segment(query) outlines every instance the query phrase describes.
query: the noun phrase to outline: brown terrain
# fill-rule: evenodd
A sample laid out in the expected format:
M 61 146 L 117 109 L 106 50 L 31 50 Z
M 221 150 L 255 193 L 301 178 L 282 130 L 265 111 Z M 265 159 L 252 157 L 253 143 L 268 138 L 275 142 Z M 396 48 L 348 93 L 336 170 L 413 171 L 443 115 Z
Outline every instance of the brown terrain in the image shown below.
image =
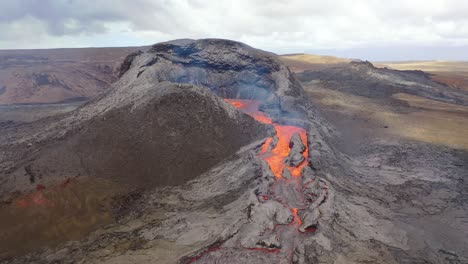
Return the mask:
M 341 58 L 332 56 L 326 56 L 307 54 L 286 54 L 288 55 L 283 55 L 279 58 L 286 64 L 287 64 L 290 69 L 295 72 L 301 72 L 306 70 L 321 69 L 340 65 L 344 65 L 350 62 L 350 59 Z
M 398 70 L 376 66 L 369 62 L 303 54 L 279 56 L 234 41 L 214 39 L 192 40 L 184 39 L 157 44 L 139 51 L 133 48 L 47 51 L 23 51 L 35 66 L 10 64 L 1 71 L 15 73 L 31 88 L 11 91 L 11 87 L 24 87 L 11 81 L 8 101 L 0 109 L 0 263 L 285 263 L 302 264 L 311 263 L 468 264 L 468 136 L 468 92 L 460 87 L 442 82 L 431 73 L 412 68 Z M 68 72 L 60 77 L 41 77 L 50 67 L 59 76 L 60 66 Z M 53 86 L 50 97 L 39 93 Z M 49 53 L 51 62 L 38 62 Z M 67 90 L 64 84 L 77 93 L 53 92 Z M 78 75 L 67 80 L 71 68 Z M 23 74 L 33 67 L 36 74 Z M 455 74 L 465 76 L 460 68 Z
M 87 48 L 83 49 L 26 50 L 0 50 L 0 104 L 22 104 L 55 103 L 70 101 L 81 101 L 90 99 L 108 88 L 117 79 L 118 68 L 125 57 L 138 48 Z

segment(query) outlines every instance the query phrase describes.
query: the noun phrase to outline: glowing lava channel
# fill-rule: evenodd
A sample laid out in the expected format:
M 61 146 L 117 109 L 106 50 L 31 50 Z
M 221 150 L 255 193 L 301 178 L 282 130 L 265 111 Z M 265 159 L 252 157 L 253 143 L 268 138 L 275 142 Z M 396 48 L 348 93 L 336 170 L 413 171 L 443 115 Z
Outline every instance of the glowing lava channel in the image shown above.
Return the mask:
M 306 129 L 295 126 L 282 125 L 272 122 L 272 119 L 262 112 L 258 110 L 260 103 L 254 100 L 226 99 L 225 100 L 237 108 L 260 122 L 273 125 L 276 131 L 276 136 L 278 137 L 278 141 L 275 147 L 270 151 L 270 147 L 273 141 L 273 137 L 267 138 L 260 152 L 260 156 L 268 163 L 277 180 L 283 178 L 282 174 L 285 167 L 290 170 L 292 177 L 301 177 L 303 168 L 307 166 L 309 153 L 308 149 Z M 306 148 L 303 154 L 305 160 L 297 167 L 287 166 L 284 162 L 290 151 L 290 143 L 292 136 L 297 133 L 306 147 Z M 302 225 L 302 221 L 298 213 L 298 208 L 292 208 L 291 211 L 294 217 L 292 224 L 298 227 Z
M 302 173 L 302 169 L 307 165 L 308 155 L 307 133 L 305 129 L 295 126 L 280 125 L 272 122 L 272 119 L 262 112 L 258 110 L 260 102 L 253 100 L 229 99 L 225 99 L 225 101 L 230 103 L 237 108 L 247 114 L 248 114 L 258 121 L 267 124 L 272 124 L 275 128 L 278 141 L 274 149 L 269 152 L 269 148 L 274 138 L 268 138 L 265 142 L 260 153 L 261 157 L 268 163 L 272 171 L 277 179 L 282 178 L 282 173 L 284 168 L 288 168 L 293 176 L 300 177 Z M 290 140 L 295 133 L 298 133 L 306 148 L 303 154 L 305 159 L 298 167 L 293 167 L 287 166 L 284 162 L 285 158 L 288 157 L 290 150 Z

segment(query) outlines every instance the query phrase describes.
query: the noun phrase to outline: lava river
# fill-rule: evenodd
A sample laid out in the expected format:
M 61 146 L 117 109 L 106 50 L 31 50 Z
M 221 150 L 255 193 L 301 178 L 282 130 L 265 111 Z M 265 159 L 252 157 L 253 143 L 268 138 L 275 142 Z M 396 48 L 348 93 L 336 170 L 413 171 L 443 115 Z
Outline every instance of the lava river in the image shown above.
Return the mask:
M 282 243 L 281 249 L 288 259 L 292 261 L 292 253 L 295 247 L 298 242 L 296 238 L 298 234 L 298 230 L 303 223 L 299 213 L 299 207 L 304 209 L 307 205 L 304 198 L 301 181 L 302 172 L 304 168 L 308 163 L 308 156 L 309 154 L 306 129 L 295 126 L 283 125 L 273 122 L 271 118 L 259 110 L 260 102 L 254 100 L 224 99 L 243 112 L 251 116 L 258 121 L 264 123 L 273 125 L 276 131 L 276 139 L 273 137 L 267 138 L 259 154 L 259 156 L 267 162 L 276 179 L 276 183 L 271 187 L 274 188 L 272 197 L 264 196 L 263 199 L 275 199 L 290 209 L 294 219 L 288 226 L 277 226 L 278 232 L 276 236 L 281 237 Z M 289 166 L 285 164 L 285 159 L 289 156 L 291 149 L 291 139 L 297 133 L 305 148 L 302 153 L 303 157 L 303 161 L 295 166 Z M 285 169 L 289 170 L 291 177 L 285 177 Z M 287 194 L 292 188 L 294 195 Z M 271 252 L 276 252 L 279 250 L 275 249 Z
M 270 150 L 273 139 L 272 137 L 267 139 L 260 154 L 263 159 L 268 162 L 272 171 L 277 179 L 282 178 L 282 175 L 284 168 L 288 168 L 293 176 L 300 177 L 303 169 L 307 164 L 308 156 L 307 137 L 305 129 L 295 126 L 282 125 L 275 123 L 264 113 L 258 110 L 260 102 L 254 100 L 224 99 L 228 102 L 245 113 L 248 114 L 258 121 L 264 123 L 273 125 L 276 131 L 278 141 L 275 147 Z M 288 157 L 290 150 L 290 143 L 292 136 L 297 133 L 299 135 L 303 143 L 306 147 L 305 151 L 303 152 L 304 160 L 298 167 L 288 166 L 284 163 L 285 158 Z
M 307 134 L 305 129 L 295 126 L 281 125 L 273 122 L 271 118 L 259 110 L 260 102 L 255 100 L 233 99 L 225 99 L 225 101 L 231 104 L 243 112 L 251 116 L 258 121 L 267 124 L 272 124 L 275 128 L 278 141 L 275 146 L 271 149 L 274 138 L 273 137 L 267 138 L 261 150 L 260 155 L 269 165 L 277 180 L 285 180 L 283 177 L 283 172 L 286 167 L 290 171 L 292 176 L 297 178 L 301 177 L 302 171 L 305 166 L 307 166 L 308 156 L 309 150 L 308 152 Z M 304 161 L 297 167 L 292 166 L 288 166 L 283 162 L 288 156 L 291 149 L 290 143 L 292 136 L 297 133 L 299 135 L 303 143 L 306 147 L 303 153 L 304 157 Z M 301 225 L 302 222 L 298 214 L 298 208 L 293 207 L 291 210 L 295 218 L 294 223 Z M 288 204 L 289 201 L 282 201 Z
M 256 259 L 253 263 L 263 263 L 260 259 L 269 263 L 304 263 L 299 252 L 303 252 L 303 238 L 315 233 L 320 215 L 319 207 L 326 201 L 328 194 L 328 185 L 324 180 L 317 178 L 309 165 L 309 154 L 307 133 L 304 128 L 276 123 L 267 115 L 259 110 L 260 102 L 253 100 L 227 99 L 224 100 L 260 122 L 273 125 L 277 135 L 266 139 L 257 155 L 266 162 L 264 166 L 270 168 L 265 170 L 266 180 L 259 184 L 254 192 L 257 201 L 250 204 L 248 216 L 249 222 L 238 231 L 235 239 L 222 242 L 206 249 L 190 259 L 187 263 L 242 263 Z M 239 247 L 250 251 L 242 253 L 232 250 Z M 237 257 L 231 257 L 237 254 L 242 254 Z

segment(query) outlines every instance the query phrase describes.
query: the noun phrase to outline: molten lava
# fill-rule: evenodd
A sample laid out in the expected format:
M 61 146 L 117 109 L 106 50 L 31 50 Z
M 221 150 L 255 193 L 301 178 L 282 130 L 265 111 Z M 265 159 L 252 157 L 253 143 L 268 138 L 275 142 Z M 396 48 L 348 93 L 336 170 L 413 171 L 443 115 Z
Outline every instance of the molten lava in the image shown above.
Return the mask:
M 302 221 L 299 215 L 298 214 L 298 208 L 294 208 L 291 210 L 294 217 L 294 221 L 291 223 L 299 226 L 302 225 Z
M 302 128 L 294 126 L 281 125 L 276 123 L 273 123 L 271 118 L 259 110 L 260 102 L 253 100 L 229 99 L 225 99 L 225 101 L 230 103 L 237 108 L 247 114 L 248 114 L 258 121 L 267 124 L 273 124 L 278 138 L 278 141 L 275 147 L 269 153 L 268 151 L 273 140 L 273 138 L 268 138 L 265 142 L 260 153 L 265 161 L 267 161 L 272 171 L 277 179 L 282 178 L 282 173 L 284 168 L 288 168 L 293 176 L 300 177 L 303 169 L 307 164 L 308 156 L 308 148 L 306 130 Z M 305 159 L 304 162 L 297 167 L 286 166 L 284 163 L 285 158 L 288 157 L 290 150 L 290 140 L 295 133 L 299 134 L 306 148 L 303 154 Z
M 224 99 L 224 100 L 240 110 L 245 113 L 251 116 L 258 121 L 264 123 L 268 124 L 272 124 L 272 120 L 266 115 L 262 112 L 258 110 L 260 105 L 259 101 L 252 100 L 230 99 Z
M 307 165 L 308 153 L 307 142 L 307 138 L 305 129 L 299 127 L 274 124 L 274 125 L 278 139 L 278 142 L 275 148 L 269 153 L 263 156 L 263 157 L 269 164 L 272 171 L 277 178 L 281 178 L 284 167 L 288 168 L 293 176 L 300 177 L 302 172 L 303 167 Z M 304 162 L 297 167 L 293 167 L 287 166 L 284 163 L 285 158 L 288 157 L 290 150 L 289 144 L 292 137 L 295 133 L 299 134 L 306 148 L 304 152 Z M 270 142 L 265 142 L 266 145 Z
M 267 138 L 263 146 L 262 147 L 260 154 L 266 154 L 269 150 L 269 148 L 273 140 L 273 139 L 274 138 L 270 137 L 268 138 Z
M 224 99 L 228 102 L 245 113 L 250 115 L 260 122 L 273 125 L 276 131 L 276 135 L 279 140 L 270 152 L 270 147 L 273 142 L 273 137 L 267 138 L 260 152 L 260 156 L 268 163 L 277 180 L 278 179 L 283 179 L 282 175 L 284 168 L 288 168 L 292 176 L 297 177 L 301 177 L 303 168 L 308 164 L 308 149 L 306 129 L 294 126 L 282 125 L 272 122 L 272 119 L 259 110 L 260 103 L 254 100 Z M 289 154 L 291 149 L 290 142 L 293 135 L 297 133 L 306 147 L 304 153 L 303 151 L 304 161 L 297 167 L 288 166 L 283 162 Z M 300 226 L 302 225 L 302 221 L 298 213 L 298 208 L 292 208 L 291 211 L 294 217 L 292 224 Z M 267 196 L 262 199 L 267 200 Z
M 262 123 L 271 124 L 275 128 L 276 136 L 267 138 L 258 153 L 259 157 L 267 162 L 275 177 L 273 181 L 268 178 L 268 190 L 260 189 L 255 190 L 260 209 L 262 204 L 274 211 L 286 209 L 290 210 L 287 221 L 277 222 L 272 229 L 268 228 L 263 230 L 254 223 L 250 231 L 254 234 L 246 235 L 247 239 L 239 244 L 245 249 L 269 254 L 276 253 L 278 258 L 292 263 L 295 256 L 297 247 L 302 242 L 301 237 L 306 233 L 312 233 L 316 231 L 317 224 L 308 224 L 312 221 L 307 213 L 302 220 L 300 212 L 308 211 L 310 203 L 318 197 L 314 192 L 310 193 L 303 190 L 318 179 L 311 179 L 304 183 L 301 178 L 304 169 L 308 164 L 309 155 L 307 133 L 305 129 L 300 127 L 275 123 L 269 116 L 259 110 L 260 102 L 252 100 L 225 99 L 225 101 Z M 210 252 L 219 250 L 219 246 L 203 251 L 197 256 L 190 259 L 188 263 L 198 262 L 202 257 L 209 259 Z M 304 224 L 311 225 L 304 230 Z

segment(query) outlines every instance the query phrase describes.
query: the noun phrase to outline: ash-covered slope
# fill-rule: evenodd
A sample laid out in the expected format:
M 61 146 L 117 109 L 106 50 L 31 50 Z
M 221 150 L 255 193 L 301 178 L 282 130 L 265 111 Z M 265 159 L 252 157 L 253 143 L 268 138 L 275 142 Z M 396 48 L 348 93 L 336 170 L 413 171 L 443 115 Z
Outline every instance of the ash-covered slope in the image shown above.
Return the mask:
M 76 116 L 68 117 L 78 121 L 65 137 L 57 142 L 49 142 L 39 147 L 32 160 L 25 165 L 28 169 L 26 174 L 39 176 L 47 182 L 56 177 L 85 175 L 90 176 L 107 177 L 138 186 L 170 185 L 184 183 L 235 152 L 243 145 L 267 135 L 267 128 L 257 123 L 251 118 L 240 113 L 204 88 L 191 85 L 164 83 L 149 85 L 146 90 L 139 90 L 141 97 L 134 101 L 127 101 L 118 107 L 106 111 L 100 115 L 81 119 L 79 111 Z M 90 104 L 79 110 L 84 111 L 94 106 Z M 22 168 L 14 175 L 21 178 Z
M 229 54 L 224 56 L 209 53 L 201 56 L 201 60 L 220 62 L 231 56 L 246 69 L 237 68 L 240 73 L 233 74 L 231 68 L 198 67 L 193 68 L 178 64 L 178 58 L 164 59 L 160 53 L 154 53 L 160 47 L 165 47 L 170 44 L 157 44 L 149 51 L 133 57 L 127 71 L 109 92 L 69 114 L 44 120 L 31 124 L 6 129 L 1 141 L 3 153 L 2 162 L 4 169 L 1 174 L 3 195 L 12 191 L 32 189 L 37 184 L 50 183 L 64 178 L 82 175 L 91 176 L 105 176 L 141 186 L 151 186 L 163 184 L 179 184 L 196 176 L 233 153 L 245 144 L 268 135 L 269 127 L 258 123 L 252 118 L 240 112 L 207 89 L 191 84 L 175 84 L 166 81 L 175 81 L 176 71 L 203 72 L 208 81 L 218 78 L 223 78 L 233 90 L 248 75 L 258 82 L 262 79 L 269 81 L 267 88 L 278 93 L 292 93 L 301 87 L 293 84 L 294 79 L 285 78 L 290 72 L 269 53 L 259 51 L 237 42 L 214 40 L 196 41 L 200 45 L 208 45 L 207 51 Z M 202 79 L 191 78 L 195 84 L 203 84 Z M 264 74 L 252 74 L 259 69 L 263 69 Z M 243 94 L 236 94 L 241 97 L 249 97 Z M 230 61 L 224 63 L 229 66 Z

